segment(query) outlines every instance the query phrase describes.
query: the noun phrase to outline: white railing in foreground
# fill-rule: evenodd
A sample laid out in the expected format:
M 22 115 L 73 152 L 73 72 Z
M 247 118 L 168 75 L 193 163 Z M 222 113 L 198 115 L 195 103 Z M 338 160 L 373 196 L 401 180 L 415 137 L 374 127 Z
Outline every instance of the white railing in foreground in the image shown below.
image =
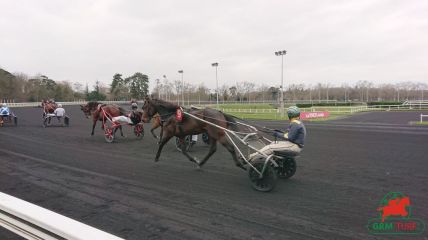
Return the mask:
M 420 122 L 422 123 L 423 122 L 423 118 L 426 117 L 428 117 L 428 115 L 421 114 L 420 117 Z
M 12 196 L 0 192 L 0 225 L 9 230 L 27 239 L 69 239 L 82 240 L 86 239 L 91 240 L 95 239 L 110 240 L 123 240 L 123 239 L 97 229 L 51 211 Z

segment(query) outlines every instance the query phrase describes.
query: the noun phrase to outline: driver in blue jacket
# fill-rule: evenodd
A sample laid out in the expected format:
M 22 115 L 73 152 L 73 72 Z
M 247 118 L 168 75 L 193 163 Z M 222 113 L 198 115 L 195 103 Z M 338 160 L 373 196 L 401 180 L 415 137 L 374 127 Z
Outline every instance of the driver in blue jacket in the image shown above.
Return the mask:
M 3 123 L 3 119 L 9 117 L 10 113 L 10 110 L 6 103 L 4 103 L 1 105 L 0 112 L 0 119 L 1 117 L 0 121 L 1 119 L 0 123 Z
M 280 140 L 272 143 L 263 147 L 260 151 L 268 155 L 273 154 L 274 151 L 285 152 L 294 155 L 298 155 L 301 151 L 303 149 L 306 135 L 306 130 L 304 125 L 302 121 L 300 121 L 300 110 L 297 106 L 292 106 L 287 109 L 287 114 L 289 118 L 290 123 L 288 127 L 286 132 L 276 131 L 272 134 Z M 260 154 L 257 152 L 250 155 L 250 159 L 251 159 Z

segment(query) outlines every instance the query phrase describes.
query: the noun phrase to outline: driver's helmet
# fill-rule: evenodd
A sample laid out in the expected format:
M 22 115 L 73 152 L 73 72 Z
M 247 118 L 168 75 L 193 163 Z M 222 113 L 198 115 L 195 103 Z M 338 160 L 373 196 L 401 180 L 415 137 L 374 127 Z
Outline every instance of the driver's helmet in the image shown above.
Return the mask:
M 58 108 L 62 108 L 62 104 L 58 104 Z
M 1 107 L 2 106 L 3 107 L 7 107 L 7 104 L 6 103 L 2 103 Z
M 287 114 L 290 120 L 292 118 L 300 117 L 300 109 L 296 106 L 292 106 L 287 109 Z
M 138 107 L 137 102 L 136 104 L 135 102 L 131 104 L 131 108 L 134 110 L 139 108 Z

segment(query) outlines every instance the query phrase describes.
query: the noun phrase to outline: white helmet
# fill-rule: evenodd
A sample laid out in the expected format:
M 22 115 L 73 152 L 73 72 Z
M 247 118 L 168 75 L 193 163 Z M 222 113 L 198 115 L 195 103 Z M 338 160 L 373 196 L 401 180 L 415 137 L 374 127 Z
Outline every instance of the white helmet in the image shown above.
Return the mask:
M 7 104 L 6 103 L 2 103 L 2 107 L 7 107 Z
M 61 108 L 62 108 L 62 104 L 58 104 L 58 107 Z

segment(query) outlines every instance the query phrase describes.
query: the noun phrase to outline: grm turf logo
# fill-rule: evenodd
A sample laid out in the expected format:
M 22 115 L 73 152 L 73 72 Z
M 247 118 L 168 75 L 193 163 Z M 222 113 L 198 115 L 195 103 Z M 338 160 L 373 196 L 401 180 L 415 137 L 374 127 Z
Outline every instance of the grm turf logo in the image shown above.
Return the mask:
M 424 232 L 425 228 L 425 224 L 422 220 L 415 218 L 411 218 L 412 210 L 411 203 L 409 197 L 399 192 L 391 192 L 386 194 L 380 202 L 377 211 L 379 212 L 379 216 L 376 218 L 369 219 L 367 227 L 371 234 L 389 234 L 412 235 L 420 234 Z

